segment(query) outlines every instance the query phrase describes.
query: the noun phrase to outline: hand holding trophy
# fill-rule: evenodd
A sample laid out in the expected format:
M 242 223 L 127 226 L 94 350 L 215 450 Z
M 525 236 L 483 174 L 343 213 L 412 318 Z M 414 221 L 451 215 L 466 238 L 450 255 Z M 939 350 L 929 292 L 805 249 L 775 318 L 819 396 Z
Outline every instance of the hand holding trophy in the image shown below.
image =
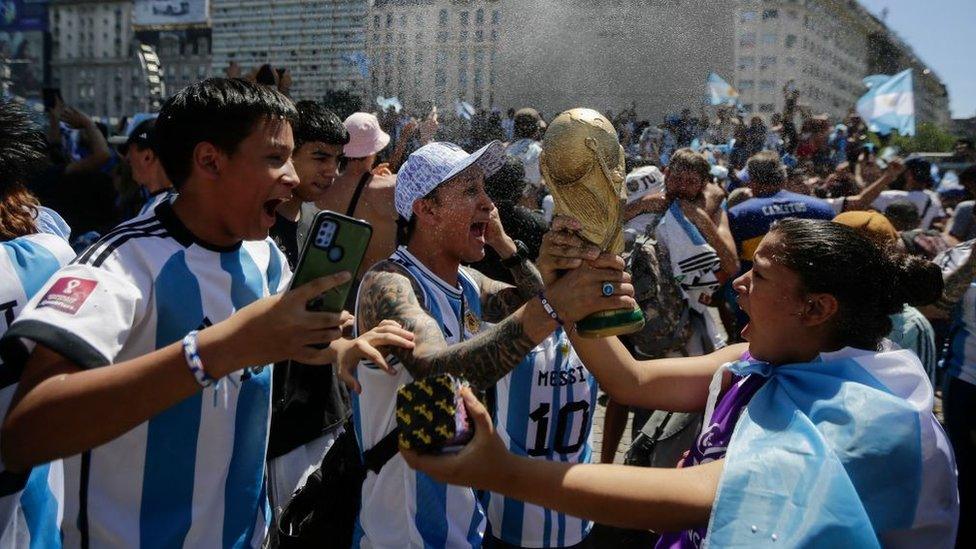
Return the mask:
M 542 143 L 540 165 L 543 177 L 554 200 L 556 214 L 574 217 L 583 225 L 579 235 L 606 252 L 621 254 L 624 246 L 622 228 L 625 199 L 624 182 L 625 178 L 624 153 L 611 122 L 595 110 L 578 108 L 561 113 L 549 125 Z M 626 334 L 640 330 L 644 324 L 644 318 L 640 308 L 606 311 L 593 314 L 577 322 L 576 329 L 581 336 L 594 338 Z

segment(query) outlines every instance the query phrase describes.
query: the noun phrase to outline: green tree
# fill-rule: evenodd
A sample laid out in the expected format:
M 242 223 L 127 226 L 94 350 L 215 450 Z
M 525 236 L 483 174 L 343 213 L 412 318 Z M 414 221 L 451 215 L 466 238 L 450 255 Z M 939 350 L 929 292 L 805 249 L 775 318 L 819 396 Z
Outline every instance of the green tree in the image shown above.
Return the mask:
M 915 136 L 902 136 L 896 133 L 886 140 L 882 137 L 872 134 L 872 141 L 881 146 L 890 145 L 898 148 L 901 154 L 906 154 L 918 152 L 951 152 L 957 137 L 933 124 L 929 123 L 922 123 L 917 126 Z

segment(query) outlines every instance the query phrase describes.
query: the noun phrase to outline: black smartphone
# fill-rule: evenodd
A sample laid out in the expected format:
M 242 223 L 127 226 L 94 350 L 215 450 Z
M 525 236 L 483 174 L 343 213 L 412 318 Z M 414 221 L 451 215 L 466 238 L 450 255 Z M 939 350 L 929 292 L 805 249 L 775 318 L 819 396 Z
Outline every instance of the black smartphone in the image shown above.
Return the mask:
M 324 293 L 310 301 L 307 306 L 308 310 L 337 313 L 342 311 L 370 241 L 373 229 L 369 223 L 330 211 L 325 210 L 317 213 L 313 221 L 308 237 L 305 242 L 291 282 L 291 288 L 295 288 L 315 279 L 347 270 L 352 276 L 351 280 Z
M 63 104 L 64 102 L 61 95 L 60 88 L 43 88 L 42 93 L 43 103 L 46 110 L 51 110 L 55 108 L 59 99 Z

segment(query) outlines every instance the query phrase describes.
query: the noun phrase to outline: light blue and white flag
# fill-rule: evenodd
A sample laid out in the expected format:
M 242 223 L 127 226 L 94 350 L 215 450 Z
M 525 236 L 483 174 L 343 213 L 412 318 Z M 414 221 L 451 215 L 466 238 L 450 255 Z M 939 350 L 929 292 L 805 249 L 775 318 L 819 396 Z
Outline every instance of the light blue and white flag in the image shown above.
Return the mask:
M 386 98 L 382 96 L 377 96 L 376 101 L 377 104 L 385 113 L 391 106 L 397 114 L 402 111 L 402 105 L 397 96 Z
M 739 92 L 725 80 L 713 72 L 709 76 L 707 82 L 707 89 L 711 105 L 715 106 L 722 105 L 737 105 L 739 102 Z
M 360 74 L 363 78 L 367 78 L 369 76 L 371 63 L 365 52 L 361 51 L 355 51 L 357 52 L 342 54 L 341 58 L 348 63 L 356 66 Z
M 886 78 L 882 75 L 873 75 L 864 79 L 864 84 L 869 87 L 869 91 L 857 101 L 857 111 L 868 125 L 869 129 L 877 133 L 888 134 L 894 129 L 902 135 L 915 136 L 916 126 L 912 70 L 908 69 L 896 75 Z
M 476 112 L 476 109 L 470 104 L 464 101 L 456 100 L 455 103 L 455 111 L 457 116 L 463 118 L 470 121 Z
M 959 518 L 956 466 L 951 446 L 933 413 L 934 391 L 916 355 L 906 350 L 878 352 L 847 348 L 833 353 L 825 353 L 813 362 L 772 367 L 764 363 L 736 362 L 725 367 L 738 375 L 756 374 L 770 377 L 741 414 L 729 446 L 706 537 L 713 547 L 779 546 L 795 547 L 953 547 Z

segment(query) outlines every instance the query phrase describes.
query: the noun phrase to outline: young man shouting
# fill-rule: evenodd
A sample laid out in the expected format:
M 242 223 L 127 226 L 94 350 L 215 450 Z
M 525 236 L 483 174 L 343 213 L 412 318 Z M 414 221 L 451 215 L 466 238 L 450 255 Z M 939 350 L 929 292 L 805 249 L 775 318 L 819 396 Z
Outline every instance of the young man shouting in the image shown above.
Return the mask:
M 340 315 L 306 311 L 307 300 L 349 279 L 348 272 L 324 278 L 285 293 L 291 273 L 282 254 L 268 236 L 278 204 L 289 199 L 298 181 L 292 164 L 294 107 L 281 93 L 242 80 L 210 79 L 188 86 L 166 102 L 155 125 L 157 152 L 168 177 L 180 193 L 173 203 L 162 202 L 151 214 L 120 225 L 53 276 L 28 304 L 2 340 L 4 362 L 24 371 L 2 430 L 2 460 L 13 472 L 64 457 L 65 479 L 63 542 L 73 547 L 259 546 L 265 536 L 269 513 L 264 487 L 264 466 L 270 408 L 270 369 L 264 366 L 290 357 L 311 364 L 333 363 L 347 351 L 369 357 L 360 344 L 339 341 Z

